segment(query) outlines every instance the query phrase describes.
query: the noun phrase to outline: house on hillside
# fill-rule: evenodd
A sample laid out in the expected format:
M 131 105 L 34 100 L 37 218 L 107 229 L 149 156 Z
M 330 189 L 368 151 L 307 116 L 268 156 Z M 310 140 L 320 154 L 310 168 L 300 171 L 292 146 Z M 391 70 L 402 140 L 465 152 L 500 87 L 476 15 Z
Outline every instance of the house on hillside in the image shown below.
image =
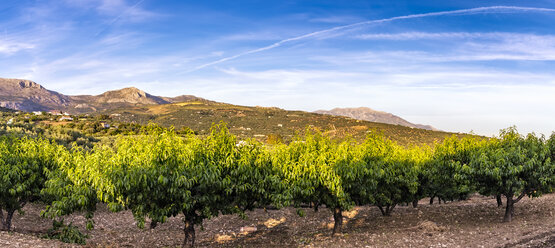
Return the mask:
M 69 116 L 63 116 L 58 120 L 61 121 L 73 121 L 73 118 Z
M 12 125 L 14 120 L 13 118 L 12 118 L 8 120 L 6 124 L 8 125 Z
M 39 116 L 37 115 L 41 115 L 44 113 L 40 111 L 34 111 L 32 112 L 33 114 Z

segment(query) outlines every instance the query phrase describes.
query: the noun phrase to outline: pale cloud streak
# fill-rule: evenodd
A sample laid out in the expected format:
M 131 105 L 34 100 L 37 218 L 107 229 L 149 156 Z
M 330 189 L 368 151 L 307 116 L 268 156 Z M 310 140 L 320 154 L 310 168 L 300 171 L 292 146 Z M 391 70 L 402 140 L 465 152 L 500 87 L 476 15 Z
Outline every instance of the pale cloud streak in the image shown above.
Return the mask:
M 355 39 L 370 40 L 391 40 L 395 41 L 414 40 L 418 41 L 441 40 L 449 41 L 457 54 L 445 55 L 438 55 L 436 51 L 434 56 L 424 53 L 419 56 L 413 53 L 404 55 L 423 61 L 463 61 L 486 60 L 555 60 L 555 35 L 539 35 L 523 33 L 503 33 L 499 32 L 483 33 L 455 32 L 442 32 L 438 33 L 418 32 L 406 32 L 404 33 L 387 33 L 365 34 L 355 36 Z
M 555 12 L 555 9 L 545 8 L 524 7 L 514 6 L 493 6 L 489 7 L 484 7 L 447 11 L 433 12 L 421 14 L 406 15 L 376 20 L 365 21 L 352 24 L 339 26 L 310 33 L 282 40 L 270 45 L 263 47 L 251 50 L 211 62 L 203 64 L 184 72 L 188 73 L 192 72 L 211 66 L 239 58 L 244 56 L 261 52 L 279 47 L 287 43 L 317 37 L 323 35 L 332 35 L 337 32 L 342 32 L 346 30 L 360 27 L 375 24 L 380 24 L 394 21 L 430 17 L 436 16 L 457 15 L 466 15 L 482 13 L 496 13 L 519 12 Z
M 504 33 L 498 32 L 484 33 L 474 32 L 476 33 L 468 32 L 440 32 L 436 33 L 424 32 L 405 32 L 401 33 L 382 33 L 362 34 L 353 36 L 358 39 L 369 40 L 411 40 L 434 39 L 503 39 L 512 38 L 518 36 L 529 36 L 534 37 L 534 35 L 523 34 L 517 33 Z M 552 36 L 546 36 L 552 38 Z
M 98 14 L 110 17 L 116 17 L 111 21 L 113 22 L 121 20 L 122 21 L 138 22 L 147 20 L 154 17 L 159 16 L 159 14 L 145 9 L 139 6 L 146 0 L 65 0 L 66 4 L 72 7 L 83 9 L 94 9 Z
M 21 51 L 34 49 L 36 46 L 35 44 L 19 42 L 0 40 L 0 54 L 9 55 L 7 56 L 12 55 Z

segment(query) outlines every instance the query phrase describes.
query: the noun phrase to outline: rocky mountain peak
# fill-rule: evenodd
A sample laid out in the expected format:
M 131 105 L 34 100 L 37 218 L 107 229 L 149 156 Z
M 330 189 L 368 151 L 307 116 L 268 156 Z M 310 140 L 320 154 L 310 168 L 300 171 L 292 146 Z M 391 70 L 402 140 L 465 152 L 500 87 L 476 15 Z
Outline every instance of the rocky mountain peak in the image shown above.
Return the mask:
M 437 130 L 430 125 L 415 124 L 407 121 L 400 117 L 390 113 L 381 111 L 374 110 L 370 108 L 366 107 L 359 107 L 357 108 L 335 108 L 331 110 L 319 110 L 314 113 L 349 117 L 355 119 L 389 124 L 398 125 L 429 130 Z
M 41 85 L 36 83 L 32 81 L 26 80 L 20 80 L 17 83 L 21 89 L 29 88 L 44 89 Z
M 133 87 L 128 87 L 123 89 L 108 91 L 98 96 L 94 99 L 98 102 L 111 103 L 121 103 L 144 104 L 160 104 L 169 103 L 159 97 L 151 95 L 137 88 Z
M 137 88 L 133 87 L 127 87 L 129 88 L 124 88 L 119 90 L 123 96 L 126 96 L 134 98 L 143 98 L 147 97 L 147 94 L 143 91 Z

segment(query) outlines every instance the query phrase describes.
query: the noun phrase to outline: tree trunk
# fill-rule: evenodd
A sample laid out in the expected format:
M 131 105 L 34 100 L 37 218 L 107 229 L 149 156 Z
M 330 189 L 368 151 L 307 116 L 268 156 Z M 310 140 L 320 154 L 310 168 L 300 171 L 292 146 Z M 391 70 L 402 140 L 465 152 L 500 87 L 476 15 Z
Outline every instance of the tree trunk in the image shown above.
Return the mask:
M 383 206 L 379 205 L 378 206 L 378 207 L 380 210 L 383 216 L 391 216 L 391 212 L 392 212 L 396 205 L 397 204 L 392 204 L 394 205 L 388 205 L 384 208 Z
M 336 207 L 334 210 L 334 215 L 333 213 L 334 219 L 334 225 L 332 235 L 333 237 L 336 233 L 340 233 L 342 232 L 342 228 L 343 220 L 342 211 L 340 208 Z
M 384 217 L 386 215 L 384 210 L 382 206 L 381 205 L 377 205 L 377 206 L 381 212 Z
M 433 204 L 435 196 L 434 194 L 430 199 L 430 205 L 434 205 Z
M 514 213 L 514 202 L 511 194 L 506 196 L 507 200 L 506 205 L 506 209 L 503 222 L 510 222 L 512 221 L 512 217 Z
M 15 212 L 15 210 L 7 210 L 7 214 L 5 218 L 4 217 L 3 213 L 0 209 L 0 218 L 2 223 L 2 227 L 1 229 L 5 231 L 10 231 L 11 229 L 11 225 L 13 216 Z
M 417 208 L 418 207 L 418 203 L 419 201 L 420 200 L 416 199 L 412 201 L 412 204 L 413 208 Z
M 393 205 L 388 205 L 386 209 L 386 216 L 391 216 L 391 214 L 396 205 L 397 204 L 391 204 Z
M 3 211 L 0 207 L 0 231 L 3 230 L 4 230 L 4 216 Z
M 185 224 L 184 229 L 185 237 L 183 245 L 183 247 L 186 247 L 189 240 L 190 238 L 191 242 L 189 247 L 194 247 L 195 239 L 195 231 L 194 224 L 187 216 L 184 222 Z
M 500 207 L 504 204 L 502 202 L 502 198 L 501 194 L 497 194 L 499 195 L 496 195 L 497 206 Z

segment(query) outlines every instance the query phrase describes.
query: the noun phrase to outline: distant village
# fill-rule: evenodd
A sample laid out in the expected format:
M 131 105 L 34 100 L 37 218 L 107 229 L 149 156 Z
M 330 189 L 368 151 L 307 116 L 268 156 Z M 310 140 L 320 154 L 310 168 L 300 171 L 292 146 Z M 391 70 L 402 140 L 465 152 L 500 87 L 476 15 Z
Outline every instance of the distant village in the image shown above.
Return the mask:
M 38 121 L 44 121 L 46 120 L 60 122 L 71 122 L 75 120 L 85 120 L 90 117 L 89 114 L 81 115 L 78 117 L 72 115 L 67 112 L 62 111 L 58 110 L 52 110 L 47 112 L 45 111 L 33 111 L 29 113 L 19 111 L 13 112 L 17 116 L 23 116 L 23 118 L 27 120 Z M 117 126 L 113 127 L 107 122 L 100 122 L 101 127 L 106 128 L 117 128 Z M 13 125 L 15 122 L 14 116 L 6 121 L 6 125 Z M 44 118 L 38 118 L 42 116 Z

